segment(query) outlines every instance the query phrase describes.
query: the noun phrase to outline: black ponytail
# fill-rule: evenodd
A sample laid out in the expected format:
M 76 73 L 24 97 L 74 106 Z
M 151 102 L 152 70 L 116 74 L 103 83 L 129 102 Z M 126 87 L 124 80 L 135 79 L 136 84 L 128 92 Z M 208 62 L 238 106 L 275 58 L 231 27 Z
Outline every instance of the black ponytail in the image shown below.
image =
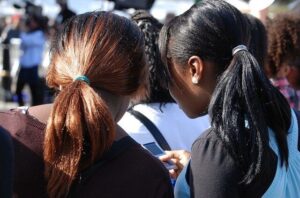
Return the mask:
M 288 161 L 288 149 L 286 139 L 286 132 L 289 126 L 288 122 L 284 122 L 280 125 L 268 121 L 276 118 L 272 117 L 272 111 L 278 115 L 290 116 L 288 105 L 279 92 L 272 86 L 254 57 L 247 51 L 243 50 L 236 53 L 228 67 L 221 76 L 213 94 L 209 108 L 209 113 L 212 120 L 212 126 L 217 132 L 219 137 L 245 172 L 243 181 L 249 184 L 260 171 L 263 157 L 269 142 L 268 125 L 275 130 L 280 137 L 281 142 L 280 149 L 280 156 L 283 162 L 287 165 Z

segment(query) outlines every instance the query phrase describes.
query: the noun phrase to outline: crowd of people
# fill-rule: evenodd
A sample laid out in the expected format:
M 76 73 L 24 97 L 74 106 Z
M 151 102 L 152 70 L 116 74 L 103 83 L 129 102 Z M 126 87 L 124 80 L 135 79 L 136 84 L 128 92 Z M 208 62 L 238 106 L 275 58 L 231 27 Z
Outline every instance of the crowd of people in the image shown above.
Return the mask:
M 50 19 L 42 14 L 42 7 L 38 6 L 27 1 L 24 7 L 20 7 L 25 10 L 23 16 L 17 14 L 7 18 L 7 24 L 1 34 L 2 42 L 1 44 L 3 65 L 2 86 L 4 90 L 4 100 L 8 102 L 16 100 L 19 106 L 25 105 L 28 101 L 23 91 L 25 85 L 29 86 L 31 94 L 30 101 L 31 99 L 31 105 L 38 105 L 47 102 L 47 95 L 45 95 L 44 76 L 40 76 L 39 73 L 40 68 L 43 62 L 47 44 L 55 34 L 62 26 L 65 21 L 76 14 L 68 8 L 67 0 L 57 0 L 56 2 L 60 7 L 60 11 L 54 20 L 48 20 Z M 12 46 L 12 39 L 20 39 L 20 48 L 21 54 L 18 62 L 19 66 L 17 80 L 12 79 L 11 71 L 14 63 L 11 54 L 14 50 Z M 16 86 L 12 86 L 15 82 Z M 16 5 L 17 8 L 20 5 Z
M 0 197 L 98 197 L 201 198 L 234 197 L 297 198 L 300 193 L 300 80 L 300 17 L 293 12 L 278 15 L 263 22 L 254 16 L 240 12 L 237 8 L 222 0 L 201 0 L 181 15 L 175 16 L 163 24 L 145 10 L 138 10 L 129 19 L 110 12 L 96 11 L 77 15 L 68 9 L 66 1 L 59 1 L 62 10 L 57 18 L 55 27 L 51 33 L 50 62 L 46 77 L 47 88 L 56 91 L 50 104 L 43 104 L 38 72 L 47 36 L 44 26 L 44 18 L 28 14 L 26 29 L 8 34 L 7 38 L 20 37 L 22 53 L 16 89 L 20 107 L 0 112 Z M 32 105 L 27 107 L 22 99 L 22 89 L 26 83 L 31 87 Z

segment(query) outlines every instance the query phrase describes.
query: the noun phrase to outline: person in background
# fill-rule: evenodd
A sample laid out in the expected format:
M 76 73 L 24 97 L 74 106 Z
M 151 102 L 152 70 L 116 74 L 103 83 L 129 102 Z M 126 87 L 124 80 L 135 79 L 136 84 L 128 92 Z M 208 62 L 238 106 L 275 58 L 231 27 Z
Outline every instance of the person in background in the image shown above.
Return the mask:
M 186 197 L 214 197 L 285 197 L 290 198 L 299 196 L 300 190 L 300 158 L 298 137 L 299 133 L 299 115 L 291 109 L 284 97 L 270 82 L 264 72 L 263 68 L 251 53 L 249 42 L 251 39 L 249 21 L 243 14 L 234 7 L 222 0 L 205 0 L 193 6 L 187 11 L 174 19 L 162 28 L 159 39 L 159 45 L 166 72 L 169 76 L 169 86 L 171 94 L 180 105 L 185 113 L 192 118 L 198 117 L 208 111 L 211 119 L 211 128 L 204 132 L 193 144 L 190 163 L 187 167 L 183 177 L 179 176 L 175 188 L 186 189 Z M 180 156 L 173 156 L 175 161 L 182 161 Z M 176 194 L 175 197 L 184 197 Z
M 1 36 L 4 30 L 6 25 L 5 21 L 5 17 L 0 17 L 0 34 Z
M 20 70 L 18 76 L 16 88 L 16 93 L 18 98 L 18 102 L 19 106 L 24 106 L 24 101 L 22 91 L 25 85 L 29 85 L 31 93 L 31 105 L 38 105 L 43 103 L 43 99 L 41 94 L 39 77 L 38 73 L 38 69 L 43 59 L 44 48 L 46 40 L 46 37 L 44 33 L 45 28 L 44 24 L 45 20 L 44 20 L 43 16 L 35 15 L 29 15 L 25 23 L 25 31 L 21 32 L 20 36 L 21 42 L 21 46 L 22 54 L 20 58 Z
M 139 9 L 150 10 L 155 2 L 155 0 L 122 0 L 107 0 L 114 2 L 114 10 L 123 10 L 132 8 L 135 9 Z
M 73 11 L 69 9 L 68 5 L 67 0 L 56 0 L 56 2 L 60 7 L 60 11 L 55 20 L 56 25 L 60 27 L 57 28 L 60 29 L 58 28 L 63 26 L 61 25 L 67 21 L 67 20 L 76 15 L 77 14 Z
M 291 107 L 300 110 L 300 18 L 298 15 L 290 14 L 280 14 L 275 17 L 268 25 L 268 39 L 269 37 L 268 46 L 268 61 L 266 69 L 269 75 L 274 86 L 278 88 L 282 94 L 286 97 Z
M 150 89 L 148 94 L 145 99 L 136 102 L 138 103 L 132 107 L 132 109 L 146 116 L 159 130 L 172 150 L 179 149 L 190 151 L 193 142 L 200 134 L 203 131 L 210 127 L 208 116 L 201 117 L 193 120 L 187 117 L 175 102 L 167 89 L 163 87 L 159 79 L 162 74 L 163 68 L 164 67 L 160 57 L 158 46 L 158 36 L 162 25 L 146 11 L 136 11 L 132 16 L 132 20 L 136 22 L 144 34 L 145 40 L 145 49 L 146 57 L 149 67 L 149 83 Z M 122 128 L 134 139 L 140 144 L 144 144 L 156 141 L 155 136 L 152 135 L 142 122 L 129 111 L 122 118 L 119 123 Z
M 0 127 L 0 178 L 0 197 L 3 198 L 11 198 L 12 196 L 13 173 L 13 151 L 12 140 L 9 134 L 4 129 Z
M 12 135 L 15 153 L 14 194 L 18 197 L 28 197 L 37 198 L 48 197 L 52 198 L 69 197 L 100 197 L 104 198 L 119 197 L 137 197 L 173 198 L 173 191 L 168 173 L 161 162 L 135 142 L 117 123 L 125 112 L 131 99 L 145 91 L 147 83 L 146 78 L 147 74 L 144 50 L 144 43 L 143 34 L 136 25 L 127 19 L 108 12 L 90 12 L 73 17 L 68 21 L 52 42 L 51 59 L 46 79 L 49 87 L 59 90 L 54 103 L 26 108 L 20 108 L 0 113 L 0 125 Z
M 293 0 L 288 4 L 288 8 L 289 12 L 292 12 L 294 14 L 299 14 L 300 12 L 300 1 L 298 0 Z
M 176 16 L 175 13 L 171 12 L 168 12 L 164 20 L 164 23 L 167 23 L 171 20 Z
M 12 95 L 11 86 L 12 82 L 11 73 L 11 65 L 12 67 L 10 54 L 11 52 L 11 40 L 15 38 L 19 38 L 20 36 L 20 16 L 16 15 L 9 18 L 9 21 L 4 30 L 1 36 L 2 36 L 3 40 L 2 42 L 3 50 L 3 69 L 2 86 L 4 90 L 4 100 L 7 101 L 12 101 Z

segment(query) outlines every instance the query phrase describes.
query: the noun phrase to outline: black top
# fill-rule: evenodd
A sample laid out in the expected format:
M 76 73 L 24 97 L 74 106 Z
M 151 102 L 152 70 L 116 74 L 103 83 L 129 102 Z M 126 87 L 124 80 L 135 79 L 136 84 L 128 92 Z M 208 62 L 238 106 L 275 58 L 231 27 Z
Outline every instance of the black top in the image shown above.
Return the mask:
M 275 176 L 277 164 L 277 156 L 270 147 L 266 152 L 265 158 L 262 164 L 262 169 L 260 173 L 250 185 L 240 184 L 244 175 L 242 170 L 237 164 L 216 134 L 212 129 L 209 129 L 195 141 L 192 147 L 192 158 L 190 166 L 189 182 L 191 189 L 191 196 L 198 198 L 202 197 L 205 198 L 227 198 L 248 197 L 250 198 L 261 197 L 266 191 L 271 184 Z
M 12 173 L 13 167 L 13 162 L 12 164 L 13 158 L 13 154 L 12 141 L 10 136 L 1 126 L 0 128 L 0 197 L 3 198 L 10 198 L 12 195 L 12 183 L 13 171 Z
M 79 197 L 90 198 L 115 198 L 119 197 L 126 198 L 173 198 L 173 191 L 168 172 L 160 161 L 143 148 L 131 138 L 127 136 L 115 143 L 109 152 L 105 154 L 101 160 L 79 174 L 79 176 L 73 184 L 69 197 L 75 198 Z M 14 171 L 13 191 L 16 196 L 20 198 L 42 198 L 47 197 L 46 190 L 46 182 L 44 176 L 43 145 L 45 125 L 33 117 L 15 110 L 0 113 L 0 125 L 11 134 L 13 142 L 14 151 L 14 160 L 15 164 Z

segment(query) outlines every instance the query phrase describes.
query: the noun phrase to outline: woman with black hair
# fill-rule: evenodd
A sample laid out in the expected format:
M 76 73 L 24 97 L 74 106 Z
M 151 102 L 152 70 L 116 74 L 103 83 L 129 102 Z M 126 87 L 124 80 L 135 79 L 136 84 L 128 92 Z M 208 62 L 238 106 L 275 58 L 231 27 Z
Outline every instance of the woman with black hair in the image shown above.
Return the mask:
M 251 53 L 249 22 L 238 10 L 224 1 L 218 0 L 204 0 L 181 15 L 175 18 L 163 27 L 160 36 L 159 43 L 162 59 L 166 66 L 166 73 L 169 80 L 168 84 L 171 94 L 188 116 L 194 118 L 208 112 L 211 119 L 211 128 L 202 134 L 193 144 L 190 163 L 187 169 L 186 177 L 179 177 L 176 188 L 188 187 L 182 181 L 187 179 L 190 189 L 190 197 L 252 197 L 297 197 L 300 192 L 300 159 L 298 143 L 298 124 L 295 112 L 291 110 L 286 100 L 271 84 L 258 62 Z M 172 156 L 178 161 L 181 156 Z
M 132 20 L 136 22 L 144 34 L 145 42 L 145 49 L 146 59 L 149 66 L 149 92 L 147 96 L 136 103 L 129 112 L 126 113 L 119 122 L 120 126 L 132 137 L 141 144 L 144 144 L 157 141 L 154 133 L 154 137 L 151 132 L 140 119 L 140 114 L 154 124 L 165 140 L 170 148 L 166 148 L 158 141 L 157 143 L 164 149 L 184 149 L 190 151 L 192 144 L 202 131 L 206 130 L 210 125 L 207 115 L 193 120 L 189 118 L 184 114 L 171 96 L 167 88 L 163 87 L 160 79 L 163 74 L 163 64 L 161 60 L 158 45 L 158 38 L 161 27 L 162 29 L 162 24 L 158 21 L 146 11 L 142 10 L 138 10 L 132 16 Z M 181 132 L 185 130 L 185 134 Z

